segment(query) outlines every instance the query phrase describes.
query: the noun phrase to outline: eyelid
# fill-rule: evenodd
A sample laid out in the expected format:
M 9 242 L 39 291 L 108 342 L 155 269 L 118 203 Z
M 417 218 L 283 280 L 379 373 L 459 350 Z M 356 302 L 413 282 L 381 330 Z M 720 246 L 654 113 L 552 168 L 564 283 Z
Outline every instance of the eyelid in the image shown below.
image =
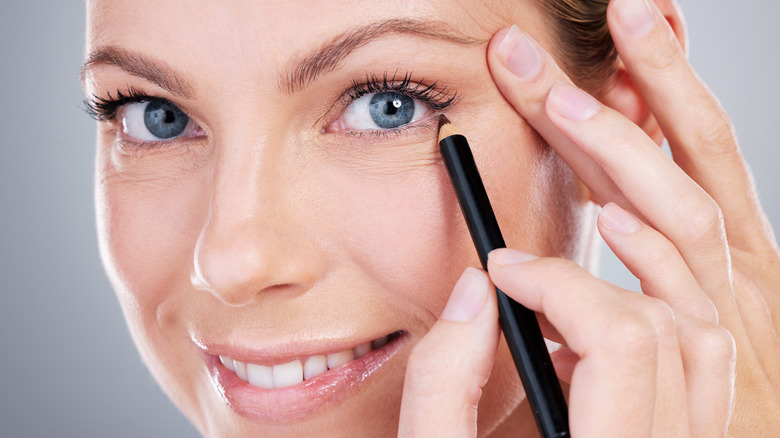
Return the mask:
M 460 96 L 456 91 L 450 92 L 449 87 L 440 85 L 438 81 L 427 83 L 424 78 L 416 81 L 412 79 L 412 72 L 406 72 L 400 80 L 398 71 L 394 72 L 391 77 L 386 70 L 381 77 L 367 71 L 363 82 L 353 79 L 351 87 L 344 92 L 339 100 L 341 108 L 338 113 L 338 118 L 326 124 L 322 129 L 322 133 L 348 132 L 354 134 L 358 132 L 362 134 L 404 130 L 420 123 L 422 120 L 395 128 L 372 130 L 362 130 L 346 128 L 342 124 L 341 129 L 334 129 L 334 125 L 339 128 L 338 124 L 347 108 L 356 100 L 369 94 L 385 92 L 396 92 L 407 96 L 420 103 L 433 112 L 431 117 L 442 113 L 460 100 Z
M 398 79 L 398 71 L 394 72 L 391 78 L 386 70 L 381 77 L 371 73 L 366 73 L 365 80 L 361 83 L 356 80 L 352 80 L 352 86 L 345 92 L 345 96 L 350 102 L 364 95 L 378 92 L 393 91 L 408 95 L 421 101 L 434 110 L 441 110 L 450 106 L 458 100 L 459 96 L 457 92 L 449 93 L 449 87 L 439 85 L 438 81 L 427 83 L 424 77 L 416 81 L 412 80 L 413 72 L 406 72 L 402 78 Z

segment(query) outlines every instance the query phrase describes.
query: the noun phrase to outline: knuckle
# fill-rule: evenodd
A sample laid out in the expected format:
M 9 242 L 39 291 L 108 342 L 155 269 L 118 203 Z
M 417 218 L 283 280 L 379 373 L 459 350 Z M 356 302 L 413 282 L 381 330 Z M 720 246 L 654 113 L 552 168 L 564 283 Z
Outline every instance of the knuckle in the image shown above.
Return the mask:
M 677 43 L 673 35 L 669 34 L 662 44 L 655 45 L 655 49 L 650 51 L 645 57 L 644 62 L 648 67 L 660 73 L 674 73 L 679 71 L 679 65 L 686 65 L 680 62 L 684 56 L 678 47 L 677 49 Z M 674 48 L 670 54 L 670 47 Z
M 607 142 L 610 146 L 621 152 L 630 152 L 631 149 L 636 147 L 637 141 L 637 131 L 628 125 L 622 124 L 617 124 L 608 132 Z
M 664 301 L 657 299 L 648 297 L 647 301 L 643 306 L 643 312 L 648 319 L 652 324 L 657 333 L 658 337 L 670 336 L 674 336 L 676 332 L 676 325 L 674 312 L 670 306 Z
M 707 357 L 714 364 L 732 364 L 736 359 L 736 345 L 733 337 L 730 331 L 721 326 L 711 326 L 698 331 L 696 343 L 701 357 Z
M 631 311 L 626 311 L 614 316 L 608 327 L 606 343 L 611 354 L 626 357 L 638 362 L 654 362 L 657 357 L 659 338 L 654 326 L 651 322 L 640 313 Z
M 407 362 L 405 380 L 409 386 L 413 388 L 415 396 L 420 399 L 431 400 L 461 400 L 468 404 L 476 405 L 481 397 L 482 387 L 489 376 L 489 369 L 487 374 L 480 371 L 466 373 L 462 371 L 469 366 L 457 359 L 448 363 L 442 362 L 442 354 L 434 354 L 421 340 L 412 350 Z
M 412 351 L 408 359 L 405 379 L 414 387 L 417 394 L 422 397 L 432 397 L 438 395 L 447 390 L 442 386 L 448 379 L 441 379 L 441 369 L 437 369 L 431 362 L 431 354 L 423 348 L 418 348 L 419 344 Z
M 704 105 L 703 113 L 698 117 L 699 123 L 699 128 L 697 129 L 696 150 L 710 158 L 714 157 L 730 157 L 738 152 L 738 148 L 735 131 L 730 117 L 722 107 L 715 101 L 708 105 Z M 712 101 L 715 97 L 707 96 L 702 101 Z
M 670 262 L 677 259 L 678 251 L 669 240 L 664 238 L 665 239 L 658 239 L 650 245 L 645 248 L 643 258 L 649 266 L 660 266 L 658 267 L 668 266 Z
M 719 205 L 708 195 L 703 196 L 705 197 L 692 201 L 687 210 L 689 211 L 687 222 L 687 234 L 695 240 L 711 241 L 714 239 L 720 239 L 723 235 L 723 215 Z

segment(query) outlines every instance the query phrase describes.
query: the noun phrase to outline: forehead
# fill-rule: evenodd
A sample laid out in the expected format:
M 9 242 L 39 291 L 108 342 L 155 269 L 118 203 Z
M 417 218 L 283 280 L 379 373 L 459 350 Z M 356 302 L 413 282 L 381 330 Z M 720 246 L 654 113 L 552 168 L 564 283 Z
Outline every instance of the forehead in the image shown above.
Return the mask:
M 472 38 L 486 41 L 494 31 L 510 22 L 518 23 L 533 32 L 533 28 L 542 28 L 527 0 L 297 0 L 240 0 L 224 1 L 202 0 L 92 0 L 88 2 L 87 51 L 99 46 L 120 46 L 153 54 L 160 53 L 169 59 L 181 54 L 181 62 L 188 63 L 186 56 L 198 56 L 188 62 L 218 62 L 228 59 L 252 64 L 277 65 L 292 54 L 300 53 L 349 29 L 381 21 L 403 18 L 444 23 Z

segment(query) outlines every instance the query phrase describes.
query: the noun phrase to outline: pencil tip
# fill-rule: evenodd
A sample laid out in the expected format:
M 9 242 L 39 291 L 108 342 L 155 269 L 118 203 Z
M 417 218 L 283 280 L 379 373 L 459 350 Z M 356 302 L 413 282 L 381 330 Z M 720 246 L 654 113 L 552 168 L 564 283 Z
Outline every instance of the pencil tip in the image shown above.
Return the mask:
M 445 138 L 454 135 L 459 134 L 459 133 L 453 124 L 449 120 L 445 115 L 441 115 L 439 121 L 439 136 L 438 140 L 440 141 Z
M 446 124 L 450 124 L 451 123 L 449 119 L 444 115 L 442 115 L 444 114 L 440 115 L 439 120 L 438 129 L 441 130 L 442 126 Z

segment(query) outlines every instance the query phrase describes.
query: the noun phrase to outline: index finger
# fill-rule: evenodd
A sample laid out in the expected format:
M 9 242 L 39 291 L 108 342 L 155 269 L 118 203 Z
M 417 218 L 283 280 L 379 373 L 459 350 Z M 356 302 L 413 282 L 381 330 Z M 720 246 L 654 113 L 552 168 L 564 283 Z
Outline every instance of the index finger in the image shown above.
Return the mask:
M 693 70 L 669 23 L 651 0 L 615 0 L 608 5 L 608 21 L 613 40 L 620 56 L 630 74 L 642 93 L 669 143 L 675 162 L 713 198 L 722 210 L 729 242 L 754 251 L 772 251 L 773 243 L 767 237 L 768 222 L 760 208 L 748 168 L 740 152 L 736 136 L 729 118 L 717 99 Z M 683 28 L 682 17 L 674 0 L 669 1 L 678 26 Z

